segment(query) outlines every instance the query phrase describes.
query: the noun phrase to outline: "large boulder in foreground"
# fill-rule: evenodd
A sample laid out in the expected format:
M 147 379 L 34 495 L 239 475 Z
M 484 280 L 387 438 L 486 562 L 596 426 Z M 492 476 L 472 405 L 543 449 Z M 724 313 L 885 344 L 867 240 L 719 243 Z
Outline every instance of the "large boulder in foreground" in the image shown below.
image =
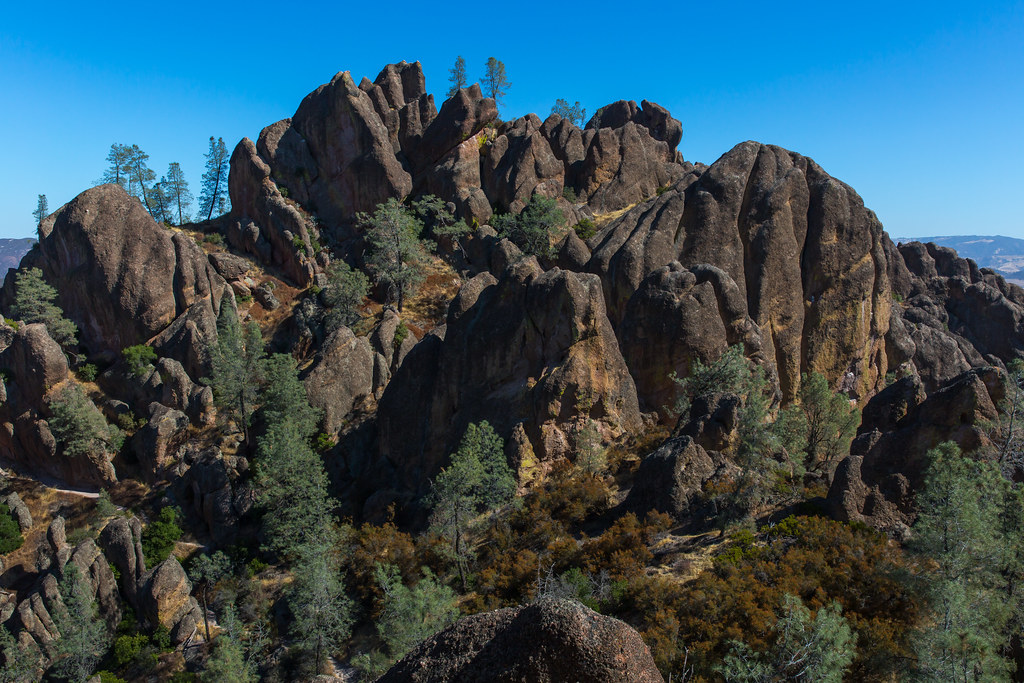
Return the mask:
M 575 602 L 546 599 L 527 607 L 508 608 L 464 618 L 420 644 L 387 672 L 377 683 L 519 682 L 548 683 L 578 681 L 593 683 L 659 683 L 663 680 L 646 645 L 635 630 L 619 620 L 599 614 Z

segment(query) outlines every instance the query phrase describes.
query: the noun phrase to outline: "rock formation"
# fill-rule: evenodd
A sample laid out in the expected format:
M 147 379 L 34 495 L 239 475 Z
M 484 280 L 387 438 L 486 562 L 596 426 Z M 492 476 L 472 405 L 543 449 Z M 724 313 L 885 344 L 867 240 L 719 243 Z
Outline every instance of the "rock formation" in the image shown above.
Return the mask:
M 116 359 L 123 348 L 148 341 L 194 308 L 204 308 L 216 315 L 226 283 L 209 262 L 203 250 L 187 235 L 172 231 L 154 222 L 140 202 L 115 185 L 103 185 L 87 190 L 51 215 L 41 226 L 39 243 L 22 261 L 21 269 L 40 267 L 47 282 L 58 290 L 58 303 L 79 328 L 79 343 L 90 354 Z M 13 276 L 9 274 L 3 288 L 3 301 L 8 304 L 13 298 Z
M 573 601 L 547 599 L 526 607 L 508 608 L 464 618 L 420 644 L 379 679 L 380 683 L 443 683 L 459 681 L 533 681 L 539 683 L 553 683 L 565 681 L 660 683 L 663 679 L 648 649 L 636 631 L 619 620 L 601 615 Z

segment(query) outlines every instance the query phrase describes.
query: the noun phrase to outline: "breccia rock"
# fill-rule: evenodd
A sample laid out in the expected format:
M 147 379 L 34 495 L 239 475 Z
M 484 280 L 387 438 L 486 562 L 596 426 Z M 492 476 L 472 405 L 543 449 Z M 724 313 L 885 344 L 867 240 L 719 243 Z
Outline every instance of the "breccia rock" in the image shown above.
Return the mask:
M 418 645 L 379 679 L 379 683 L 446 683 L 478 681 L 555 683 L 564 681 L 661 683 L 663 679 L 646 645 L 634 629 L 617 619 L 601 615 L 574 601 L 547 598 L 525 607 L 508 608 L 465 617 Z

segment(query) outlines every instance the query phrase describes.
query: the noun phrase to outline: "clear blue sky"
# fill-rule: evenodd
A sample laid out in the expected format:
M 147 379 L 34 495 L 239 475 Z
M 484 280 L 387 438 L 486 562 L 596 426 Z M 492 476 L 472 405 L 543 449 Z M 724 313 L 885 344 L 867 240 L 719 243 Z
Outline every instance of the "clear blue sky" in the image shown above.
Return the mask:
M 303 96 L 343 69 L 372 79 L 387 62 L 420 60 L 439 107 L 451 63 L 461 53 L 475 80 L 489 55 L 504 61 L 512 87 L 501 114 L 507 119 L 533 111 L 544 117 L 557 97 L 581 101 L 588 111 L 618 99 L 648 99 L 664 105 L 684 124 L 683 157 L 708 163 L 747 138 L 780 145 L 814 158 L 830 173 L 855 187 L 893 235 L 994 234 L 1024 237 L 1024 2 L 900 3 L 880 3 L 577 3 L 553 4 L 464 3 L 302 3 L 291 8 L 285 3 L 11 3 L 0 25 L 0 129 L 5 132 L 0 180 L 0 237 L 33 236 L 36 195 L 46 193 L 52 211 L 100 178 L 111 142 L 135 143 L 151 155 L 151 166 L 160 176 L 172 160 L 180 162 L 196 192 L 210 135 L 223 136 L 230 148 L 245 135 L 255 139 L 262 127 L 293 113 Z

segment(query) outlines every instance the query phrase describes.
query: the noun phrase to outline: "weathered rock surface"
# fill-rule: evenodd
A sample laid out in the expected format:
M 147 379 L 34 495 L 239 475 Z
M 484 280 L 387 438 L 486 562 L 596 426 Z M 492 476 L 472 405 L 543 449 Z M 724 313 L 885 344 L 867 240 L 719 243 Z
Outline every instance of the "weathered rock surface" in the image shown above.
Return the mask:
M 538 683 L 552 683 L 569 681 L 654 683 L 664 681 L 648 649 L 636 631 L 617 619 L 600 615 L 575 602 L 547 599 L 526 607 L 509 608 L 462 618 L 456 623 L 420 644 L 379 679 L 380 683 L 414 682 L 419 683 L 532 681 Z
M 949 381 L 941 388 L 922 400 L 923 393 L 920 380 L 913 377 L 904 378 L 874 397 L 865 410 L 865 420 L 847 458 L 838 465 L 828 496 L 830 510 L 835 517 L 844 521 L 861 521 L 901 536 L 916 517 L 913 503 L 914 493 L 920 489 L 927 464 L 926 452 L 944 441 L 954 441 L 965 453 L 990 444 L 982 423 L 996 418 L 996 407 L 1003 397 L 1003 372 L 996 368 L 988 367 L 970 370 Z M 892 427 L 884 433 L 870 423 L 869 418 L 882 428 Z
M 312 365 L 302 378 L 311 404 L 324 411 L 324 428 L 327 433 L 336 433 L 341 426 L 344 418 L 365 398 L 374 396 L 375 354 L 367 338 L 355 336 L 349 328 L 341 327 L 329 336 L 317 354 Z
M 5 383 L 7 398 L 0 406 L 0 458 L 15 463 L 26 472 L 63 481 L 75 486 L 98 487 L 110 485 L 118 479 L 107 454 L 99 451 L 77 457 L 66 457 L 49 429 L 46 417 L 51 415 L 48 402 L 54 398 L 69 377 L 68 363 L 59 345 L 49 337 L 44 324 L 32 324 L 21 327 L 6 350 L 0 353 L 0 368 L 7 373 L 8 379 Z
M 115 185 L 102 185 L 87 190 L 59 209 L 42 226 L 38 245 L 22 260 L 21 269 L 40 267 L 47 282 L 58 290 L 58 303 L 79 328 L 79 342 L 91 354 L 103 354 L 114 360 L 123 348 L 150 340 L 198 302 L 217 312 L 226 283 L 210 264 L 204 252 L 186 234 L 173 232 L 153 221 L 140 202 Z M 4 285 L 3 300 L 10 303 L 13 296 L 14 277 L 10 273 Z
M 589 270 L 601 274 L 612 321 L 617 324 L 623 320 L 630 299 L 650 272 L 677 260 L 684 268 L 706 263 L 716 267 L 741 287 L 746 299 L 746 313 L 760 330 L 763 355 L 773 362 L 783 394 L 789 399 L 799 390 L 800 372 L 818 371 L 834 381 L 852 371 L 855 377 L 853 395 L 866 397 L 886 372 L 884 336 L 889 326 L 891 295 L 881 224 L 851 188 L 829 176 L 811 160 L 780 148 L 749 142 L 738 145 L 701 173 L 692 169 L 668 191 L 626 213 L 595 236 Z
M 762 345 L 760 328 L 747 314 L 747 302 L 743 291 L 729 275 L 719 268 L 703 264 L 684 268 L 675 260 L 646 277 L 627 304 L 619 334 L 623 355 L 636 383 L 641 405 L 651 410 L 671 409 L 679 395 L 679 386 L 669 378 L 674 371 L 681 378 L 689 375 L 696 359 L 707 365 L 714 361 L 731 345 L 742 344 L 747 357 L 760 358 Z
M 313 254 L 312 238 L 315 229 L 310 218 L 300 207 L 286 201 L 275 182 L 271 178 L 271 168 L 259 157 L 255 143 L 244 137 L 232 154 L 229 182 L 232 210 L 229 217 L 228 240 L 235 247 L 258 257 L 279 268 L 300 286 L 309 285 L 317 271 L 316 262 L 307 255 Z
M 707 504 L 702 500 L 703 485 L 715 476 L 726 464 L 724 459 L 716 452 L 709 453 L 688 436 L 679 436 L 667 440 L 663 445 L 643 459 L 636 474 L 633 486 L 625 503 L 626 508 L 641 514 L 654 510 L 670 514 L 680 522 L 698 522 L 705 517 Z
M 392 465 L 397 477 L 410 491 L 419 491 L 444 463 L 469 423 L 487 420 L 505 438 L 516 424 L 522 422 L 537 457 L 546 460 L 572 454 L 577 430 L 592 420 L 606 439 L 639 428 L 640 418 L 635 390 L 606 315 L 599 280 L 593 276 L 554 269 L 544 272 L 532 257 L 511 265 L 500 280 L 485 272 L 466 282 L 450 306 L 442 344 L 433 343 L 433 355 L 410 353 L 386 389 L 378 407 L 381 455 Z

